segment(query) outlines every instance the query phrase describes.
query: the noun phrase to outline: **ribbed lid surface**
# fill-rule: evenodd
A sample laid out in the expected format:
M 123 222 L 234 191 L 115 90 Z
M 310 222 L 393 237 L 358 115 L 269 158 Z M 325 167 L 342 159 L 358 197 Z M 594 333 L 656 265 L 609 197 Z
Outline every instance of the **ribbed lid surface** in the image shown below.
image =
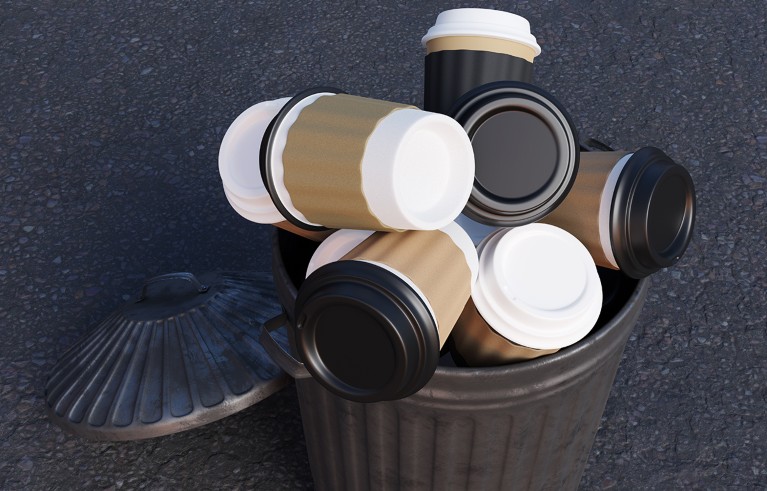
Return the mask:
M 102 440 L 129 440 L 155 437 L 190 429 L 228 416 L 262 400 L 286 385 L 290 379 L 271 360 L 258 341 L 263 322 L 281 312 L 271 275 L 267 273 L 234 273 L 216 272 L 195 277 L 189 273 L 173 273 L 148 280 L 137 299 L 125 304 L 86 335 L 64 355 L 54 368 L 46 385 L 45 397 L 51 419 L 68 431 L 88 438 Z M 288 344 L 285 332 L 277 331 L 271 334 L 287 349 Z

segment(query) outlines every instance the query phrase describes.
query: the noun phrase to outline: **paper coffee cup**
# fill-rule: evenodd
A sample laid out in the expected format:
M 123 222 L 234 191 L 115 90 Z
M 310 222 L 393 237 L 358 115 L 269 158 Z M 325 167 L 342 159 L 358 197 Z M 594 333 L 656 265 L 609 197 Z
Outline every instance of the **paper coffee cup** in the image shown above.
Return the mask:
M 231 207 L 241 216 L 251 221 L 258 223 L 265 223 L 261 220 L 260 209 L 256 203 L 255 205 L 250 201 L 241 199 L 234 195 L 225 187 L 225 195 Z M 310 230 L 302 229 L 285 220 L 271 224 L 276 227 L 314 241 L 321 242 L 335 231 L 331 229 L 321 230 Z
M 470 138 L 475 156 L 475 179 L 471 193 L 463 213 L 471 219 L 484 224 L 497 227 L 515 227 L 539 220 L 562 202 L 573 184 L 577 173 L 580 155 L 577 130 L 565 109 L 552 95 L 530 84 L 509 81 L 488 83 L 465 94 L 454 106 L 451 114 L 464 128 Z
M 562 203 L 541 221 L 564 229 L 576 236 L 588 249 L 597 265 L 622 271 L 630 277 L 640 279 L 664 267 L 672 266 L 683 254 L 691 238 L 695 212 L 695 196 L 693 183 L 688 171 L 657 148 L 646 147 L 634 152 L 582 152 L 579 171 L 571 191 Z
M 598 319 L 602 304 L 602 289 L 594 262 L 585 247 L 572 235 L 559 228 L 544 224 L 532 224 L 516 228 L 499 230 L 480 244 L 479 275 L 471 296 L 478 318 L 469 305 L 453 331 L 454 348 L 458 355 L 469 363 L 480 365 L 505 363 L 539 356 L 545 353 L 523 349 L 555 351 L 574 344 L 589 333 Z M 512 345 L 503 344 L 504 339 Z
M 477 310 L 472 299 L 469 299 L 452 332 L 454 358 L 463 365 L 476 367 L 483 366 L 495 366 L 532 359 L 557 352 L 559 349 L 536 349 L 516 344 L 499 334 L 487 323 Z
M 219 152 L 219 171 L 227 201 L 238 214 L 254 223 L 271 224 L 288 231 L 316 241 L 321 241 L 330 234 L 332 230 L 307 230 L 301 229 L 288 222 L 274 205 L 262 179 L 259 164 L 259 157 L 263 136 L 270 122 L 288 101 L 289 97 L 275 100 L 262 102 L 249 108 L 239 115 L 225 133 Z
M 422 43 L 426 49 L 424 106 L 426 110 L 447 114 L 455 101 L 469 90 L 490 82 L 508 80 L 532 82 L 533 59 L 542 51 L 530 31 L 530 23 L 522 17 L 511 13 L 487 9 L 465 8 L 445 11 L 439 14 L 435 23 L 423 38 Z
M 299 227 L 309 229 L 320 227 L 376 230 L 437 229 L 449 224 L 460 212 L 469 195 L 474 172 L 474 158 L 470 143 L 463 129 L 449 117 L 398 104 L 331 92 L 326 89 L 312 89 L 296 96 L 281 109 L 266 132 L 261 157 L 262 175 L 273 202 L 287 220 Z
M 366 237 L 363 232 L 340 230 L 326 239 L 312 258 L 305 282 L 299 291 L 296 304 L 298 350 L 308 369 L 330 390 L 350 399 L 367 402 L 405 397 L 424 386 L 436 368 L 440 351 L 470 294 L 478 273 L 477 253 L 470 239 L 460 227 L 453 223 L 437 231 L 408 231 L 400 233 L 376 232 Z

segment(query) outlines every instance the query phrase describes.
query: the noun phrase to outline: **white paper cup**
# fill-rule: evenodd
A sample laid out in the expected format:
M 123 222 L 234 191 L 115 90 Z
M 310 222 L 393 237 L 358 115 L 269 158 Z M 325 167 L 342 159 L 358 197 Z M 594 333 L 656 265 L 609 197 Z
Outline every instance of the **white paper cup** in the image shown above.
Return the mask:
M 602 290 L 595 264 L 588 251 L 574 236 L 554 226 L 536 223 L 512 229 L 503 229 L 488 237 L 480 246 L 480 274 L 472 292 L 472 298 L 479 313 L 494 331 L 515 344 L 536 349 L 558 349 L 574 344 L 589 333 L 598 319 L 602 304 Z

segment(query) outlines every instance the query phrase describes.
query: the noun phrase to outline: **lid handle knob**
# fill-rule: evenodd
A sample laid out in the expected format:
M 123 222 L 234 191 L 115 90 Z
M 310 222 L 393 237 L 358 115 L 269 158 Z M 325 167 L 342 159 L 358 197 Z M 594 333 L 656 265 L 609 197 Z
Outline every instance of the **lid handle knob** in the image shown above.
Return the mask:
M 136 304 L 147 298 L 147 290 L 150 285 L 165 281 L 172 281 L 181 280 L 189 282 L 193 285 L 198 293 L 204 293 L 208 291 L 209 286 L 202 284 L 192 273 L 186 272 L 175 272 L 156 276 L 145 281 Z

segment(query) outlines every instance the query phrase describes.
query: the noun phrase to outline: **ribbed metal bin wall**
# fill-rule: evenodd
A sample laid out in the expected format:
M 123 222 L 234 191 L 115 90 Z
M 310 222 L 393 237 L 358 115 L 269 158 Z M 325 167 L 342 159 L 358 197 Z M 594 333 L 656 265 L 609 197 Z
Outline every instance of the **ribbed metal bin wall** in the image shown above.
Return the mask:
M 475 369 L 439 367 L 430 382 L 419 392 L 403 400 L 366 404 L 351 402 L 333 395 L 311 378 L 296 381 L 310 464 L 316 488 L 329 490 L 402 489 L 424 490 L 488 489 L 576 489 L 587 460 L 625 345 L 646 297 L 648 280 L 631 283 L 633 291 L 615 316 L 582 341 L 553 355 L 507 366 Z M 294 288 L 281 262 L 279 247 L 275 247 L 275 280 L 285 300 Z

